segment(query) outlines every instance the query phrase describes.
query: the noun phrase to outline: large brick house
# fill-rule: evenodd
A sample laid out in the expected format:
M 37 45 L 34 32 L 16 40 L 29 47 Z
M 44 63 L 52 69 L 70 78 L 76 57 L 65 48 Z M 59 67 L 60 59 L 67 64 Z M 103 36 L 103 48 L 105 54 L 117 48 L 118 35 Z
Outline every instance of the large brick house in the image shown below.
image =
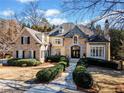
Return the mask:
M 66 23 L 57 27 L 52 31 L 48 34 L 42 33 L 28 28 L 24 28 L 22 32 L 18 38 L 14 43 L 13 52 L 13 57 L 18 58 L 35 58 L 41 61 L 44 61 L 45 57 L 49 55 L 64 55 L 71 59 L 78 59 L 83 57 L 84 56 L 93 58 L 97 58 L 101 59 L 110 60 L 110 42 L 108 38 L 107 39 L 104 33 L 104 35 L 93 33 L 95 32 L 89 29 L 84 26 L 80 25 L 76 25 L 68 23 Z

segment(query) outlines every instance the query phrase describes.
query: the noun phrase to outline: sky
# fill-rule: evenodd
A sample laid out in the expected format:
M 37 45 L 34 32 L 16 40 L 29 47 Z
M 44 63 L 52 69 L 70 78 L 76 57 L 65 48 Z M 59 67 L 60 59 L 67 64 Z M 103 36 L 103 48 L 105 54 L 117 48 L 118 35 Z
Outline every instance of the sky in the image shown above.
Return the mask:
M 45 16 L 50 23 L 53 24 L 57 25 L 68 22 L 74 22 L 75 24 L 77 17 L 73 16 L 69 16 L 68 14 L 68 16 L 63 13 L 62 14 L 61 1 L 63 0 L 40 0 L 39 7 L 40 5 L 40 9 L 42 9 L 44 13 Z M 34 0 L 0 0 L 0 18 L 10 18 L 10 16 L 15 15 L 13 14 L 18 13 L 24 9 L 26 5 L 27 4 L 31 1 L 36 1 Z M 90 18 L 86 17 L 81 21 L 80 22 L 80 23 L 85 24 L 91 20 Z

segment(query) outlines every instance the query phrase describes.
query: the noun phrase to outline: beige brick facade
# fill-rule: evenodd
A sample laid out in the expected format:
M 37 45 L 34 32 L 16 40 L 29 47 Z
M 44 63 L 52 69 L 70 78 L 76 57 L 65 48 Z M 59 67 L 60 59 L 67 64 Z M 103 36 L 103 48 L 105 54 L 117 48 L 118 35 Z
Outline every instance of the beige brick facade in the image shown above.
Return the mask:
M 44 61 L 45 56 L 44 58 L 45 54 L 44 55 L 45 47 L 45 46 L 41 44 L 38 43 L 35 39 L 34 37 L 33 39 L 33 37 L 28 31 L 24 30 L 16 41 L 14 42 L 12 50 L 13 50 L 13 57 L 16 58 L 16 54 L 17 56 L 16 51 L 22 50 L 23 52 L 24 50 L 24 58 L 30 58 L 30 51 L 35 51 L 35 57 L 37 60 Z M 30 37 L 30 44 L 21 44 L 21 38 L 22 36 L 26 36 Z
M 78 44 L 74 44 L 74 41 L 73 38 L 64 38 L 64 37 L 61 37 L 62 39 L 64 41 L 62 42 L 63 44 L 62 44 L 63 46 L 57 46 L 57 45 L 54 45 L 54 43 L 52 43 L 52 48 L 51 48 L 52 50 L 51 50 L 51 54 L 54 55 L 56 54 L 56 50 L 59 49 L 61 50 L 61 55 L 63 55 L 68 57 L 71 58 L 71 48 L 72 46 L 75 46 L 75 45 L 80 47 L 80 59 L 83 56 L 83 54 L 86 54 L 86 39 L 85 38 L 78 38 Z M 55 38 L 58 38 L 58 37 L 50 37 L 50 42 L 52 42 Z M 60 37 L 59 38 L 60 38 Z

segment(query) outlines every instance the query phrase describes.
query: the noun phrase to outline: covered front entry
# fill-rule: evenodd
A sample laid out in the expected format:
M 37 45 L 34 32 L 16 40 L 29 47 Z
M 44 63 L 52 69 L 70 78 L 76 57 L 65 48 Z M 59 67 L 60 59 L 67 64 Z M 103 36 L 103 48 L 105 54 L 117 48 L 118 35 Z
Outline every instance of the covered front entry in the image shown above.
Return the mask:
M 71 47 L 71 58 L 80 58 L 80 46 L 75 45 Z

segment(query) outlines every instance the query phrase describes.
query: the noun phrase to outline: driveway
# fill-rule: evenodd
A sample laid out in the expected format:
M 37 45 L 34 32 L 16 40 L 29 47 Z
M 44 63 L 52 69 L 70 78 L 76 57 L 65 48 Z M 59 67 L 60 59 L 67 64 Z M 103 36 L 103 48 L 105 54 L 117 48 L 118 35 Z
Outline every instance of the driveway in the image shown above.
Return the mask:
M 82 93 L 84 92 L 77 91 L 77 89 L 74 83 L 73 84 L 72 73 L 76 65 L 76 63 L 70 63 L 70 65 L 67 69 L 66 67 L 66 71 L 62 73 L 61 77 L 58 78 L 54 80 L 48 84 L 39 84 L 25 92 L 26 93 Z

